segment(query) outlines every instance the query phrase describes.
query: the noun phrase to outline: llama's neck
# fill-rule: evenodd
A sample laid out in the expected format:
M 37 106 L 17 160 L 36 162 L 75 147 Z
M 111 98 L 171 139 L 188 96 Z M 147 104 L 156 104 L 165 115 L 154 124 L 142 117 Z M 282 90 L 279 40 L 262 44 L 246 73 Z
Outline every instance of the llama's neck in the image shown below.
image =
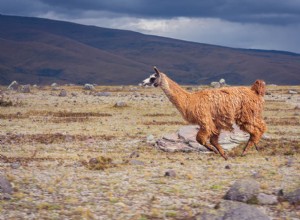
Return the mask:
M 189 99 L 190 93 L 185 90 L 179 86 L 176 82 L 173 81 L 164 74 L 162 74 L 161 77 L 161 87 L 164 92 L 169 99 L 175 106 L 180 112 L 183 116 L 185 119 L 186 117 L 186 109 L 187 103 Z

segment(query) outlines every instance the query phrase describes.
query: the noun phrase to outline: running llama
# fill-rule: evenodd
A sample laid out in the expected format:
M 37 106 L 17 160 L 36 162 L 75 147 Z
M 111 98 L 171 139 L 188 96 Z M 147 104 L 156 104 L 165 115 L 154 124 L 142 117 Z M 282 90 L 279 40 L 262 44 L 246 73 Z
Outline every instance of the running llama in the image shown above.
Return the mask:
M 258 151 L 257 144 L 266 130 L 266 125 L 262 118 L 262 114 L 264 103 L 263 97 L 265 93 L 265 82 L 257 79 L 251 88 L 245 87 L 231 87 L 216 89 L 207 89 L 191 93 L 188 92 L 182 88 L 154 66 L 155 73 L 142 82 L 142 86 L 152 86 L 156 87 L 160 86 L 168 98 L 176 107 L 182 115 L 185 120 L 192 124 L 196 124 L 200 126 L 200 129 L 197 134 L 196 139 L 199 143 L 206 147 L 207 149 L 216 153 L 220 153 L 223 158 L 227 160 L 228 158 L 223 149 L 218 142 L 218 138 L 220 134 L 221 130 L 233 131 L 233 123 L 236 123 L 240 128 L 242 130 L 249 133 L 250 137 L 243 151 L 242 155 L 245 155 L 247 151 L 253 144 Z

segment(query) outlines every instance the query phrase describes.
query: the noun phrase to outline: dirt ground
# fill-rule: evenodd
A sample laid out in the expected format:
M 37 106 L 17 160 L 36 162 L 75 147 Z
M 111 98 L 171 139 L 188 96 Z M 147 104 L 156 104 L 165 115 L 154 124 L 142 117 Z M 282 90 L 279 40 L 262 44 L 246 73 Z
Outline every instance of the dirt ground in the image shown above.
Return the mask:
M 260 144 L 261 150 L 251 149 L 246 157 L 240 157 L 242 145 L 229 153 L 230 159 L 226 161 L 218 155 L 203 153 L 167 153 L 153 148 L 151 134 L 155 140 L 187 124 L 159 88 L 143 88 L 132 86 L 97 86 L 94 91 L 88 91 L 79 86 L 61 86 L 57 91 L 50 87 L 33 88 L 30 93 L 20 93 L 13 91 L 5 91 L 3 86 L 1 91 L 3 104 L 0 108 L 0 174 L 6 177 L 12 183 L 14 191 L 10 200 L 0 200 L 0 219 L 175 219 L 193 219 L 204 210 L 211 209 L 221 200 L 231 185 L 238 179 L 253 178 L 260 183 L 261 192 L 275 195 L 280 188 L 287 192 L 300 187 L 300 87 L 268 86 L 264 116 L 269 128 Z M 281 202 L 275 205 L 256 206 L 273 219 L 297 219 L 300 215 L 300 210 L 286 202 Z M 165 173 L 172 169 L 177 176 L 166 178 Z M 67 97 L 59 97 L 60 89 L 66 89 Z M 103 164 L 95 164 L 93 158 L 104 159 Z M 116 108 L 115 104 L 121 101 L 125 102 L 126 106 Z M 202 89 L 199 87 L 187 87 L 191 90 Z M 299 93 L 289 95 L 289 89 Z M 107 96 L 101 96 L 100 92 L 109 92 Z

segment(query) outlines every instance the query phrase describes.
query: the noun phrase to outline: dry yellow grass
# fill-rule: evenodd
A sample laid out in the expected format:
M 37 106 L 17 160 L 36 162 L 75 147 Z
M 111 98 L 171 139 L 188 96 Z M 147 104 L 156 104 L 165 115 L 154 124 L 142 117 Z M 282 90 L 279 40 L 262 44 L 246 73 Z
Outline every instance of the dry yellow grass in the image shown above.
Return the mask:
M 270 193 L 282 188 L 288 190 L 300 187 L 300 130 L 299 126 L 300 110 L 295 107 L 300 95 L 288 95 L 289 88 L 299 91 L 300 87 L 269 87 L 268 92 L 272 93 L 266 97 L 266 109 L 264 113 L 268 126 L 267 137 L 260 142 L 261 151 L 250 150 L 248 156 L 240 157 L 242 145 L 231 152 L 229 162 L 214 154 L 186 153 L 168 153 L 159 151 L 145 141 L 150 133 L 156 138 L 177 130 L 185 124 L 180 115 L 159 89 L 146 89 L 130 87 L 96 87 L 96 91 L 110 91 L 112 96 L 106 97 L 94 96 L 94 92 L 85 91 L 80 87 L 73 87 L 63 87 L 68 93 L 68 97 L 58 97 L 59 91 L 52 91 L 50 87 L 35 89 L 29 94 L 6 92 L 5 99 L 12 102 L 11 106 L 0 107 L 0 172 L 12 182 L 15 190 L 11 200 L 0 202 L 0 217 L 6 219 L 163 219 L 180 219 L 189 218 L 204 210 L 212 207 L 220 200 L 234 181 L 240 178 L 251 177 L 256 173 L 260 173 L 256 180 L 261 184 L 261 192 Z M 295 208 L 288 206 L 283 208 L 279 205 L 263 207 L 266 213 L 275 219 L 292 218 L 300 214 Z M 108 158 L 113 165 L 104 167 L 108 169 L 89 169 L 90 158 Z M 176 171 L 176 177 L 170 178 L 164 176 L 165 172 L 171 169 Z M 124 101 L 129 105 L 124 108 L 117 108 L 113 105 L 118 101 Z M 12 169 L 11 164 L 17 162 L 22 165 L 17 169 Z M 225 169 L 225 165 L 230 165 L 230 169 Z M 70 94 L 76 92 L 76 97 Z

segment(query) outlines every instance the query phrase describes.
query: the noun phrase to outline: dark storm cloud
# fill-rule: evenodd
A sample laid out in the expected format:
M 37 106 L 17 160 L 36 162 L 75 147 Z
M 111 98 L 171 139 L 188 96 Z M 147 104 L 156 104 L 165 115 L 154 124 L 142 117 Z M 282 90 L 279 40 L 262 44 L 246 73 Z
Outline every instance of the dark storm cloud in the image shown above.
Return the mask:
M 5 13 L 6 5 L 15 5 L 15 12 L 10 7 L 10 13 L 20 14 L 25 14 L 26 12 L 30 15 L 37 14 L 43 12 L 49 11 L 57 13 L 62 13 L 66 15 L 79 17 L 87 11 L 112 12 L 110 13 L 140 17 L 171 18 L 180 17 L 219 18 L 225 20 L 237 22 L 274 24 L 278 25 L 283 24 L 287 24 L 300 23 L 300 0 L 125 0 L 39 0 L 0 0 L 0 8 L 1 13 Z

